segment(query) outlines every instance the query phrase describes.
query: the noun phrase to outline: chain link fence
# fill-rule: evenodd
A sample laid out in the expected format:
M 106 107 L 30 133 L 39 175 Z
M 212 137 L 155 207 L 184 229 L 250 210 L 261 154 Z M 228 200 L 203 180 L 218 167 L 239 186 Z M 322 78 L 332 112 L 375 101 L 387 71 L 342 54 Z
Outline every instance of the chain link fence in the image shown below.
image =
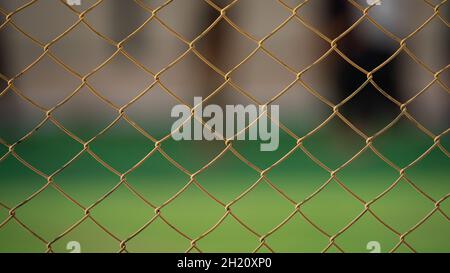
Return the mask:
M 440 215 L 449 224 L 450 219 L 443 205 L 449 197 L 449 193 L 437 199 L 426 192 L 409 177 L 407 172 L 434 151 L 439 151 L 448 159 L 450 154 L 441 141 L 449 132 L 448 128 L 438 134 L 432 132 L 409 111 L 409 106 L 433 86 L 439 86 L 448 96 L 449 90 L 445 78 L 449 65 L 436 69 L 432 68 L 409 48 L 409 42 L 432 22 L 437 21 L 447 29 L 449 25 L 444 10 L 449 8 L 447 1 L 420 1 L 431 15 L 410 33 L 400 38 L 372 17 L 372 10 L 379 6 L 369 6 L 363 1 L 349 0 L 345 2 L 358 17 L 334 38 L 325 33 L 301 16 L 301 12 L 311 1 L 272 0 L 288 14 L 279 25 L 260 38 L 246 30 L 228 16 L 244 0 L 224 1 L 202 0 L 214 14 L 212 22 L 207 24 L 192 40 L 176 30 L 159 14 L 177 1 L 169 0 L 156 5 L 140 0 L 130 1 L 146 14 L 146 19 L 123 39 L 115 40 L 99 30 L 88 19 L 89 14 L 101 8 L 103 0 L 94 1 L 88 8 L 83 2 L 83 10 L 64 1 L 54 1 L 54 5 L 60 5 L 71 12 L 76 18 L 66 29 L 48 42 L 43 42 L 22 27 L 15 19 L 22 13 L 32 12 L 35 5 L 43 1 L 33 0 L 9 10 L 0 5 L 1 21 L 0 29 L 11 28 L 40 49 L 40 54 L 12 77 L 2 73 L 0 77 L 4 84 L 0 94 L 0 99 L 12 94 L 41 112 L 45 116 L 32 129 L 13 143 L 1 140 L 5 153 L 1 154 L 0 163 L 11 157 L 15 159 L 46 181 L 45 185 L 17 204 L 7 204 L 0 200 L 0 209 L 7 211 L 7 216 L 0 222 L 0 231 L 11 222 L 15 222 L 34 237 L 41 241 L 47 252 L 54 252 L 54 245 L 85 222 L 90 220 L 117 243 L 119 252 L 129 252 L 127 245 L 157 220 L 161 220 L 188 242 L 190 246 L 185 252 L 201 251 L 200 242 L 221 226 L 226 219 L 232 218 L 260 242 L 253 251 L 258 252 L 263 248 L 273 252 L 277 251 L 269 242 L 270 238 L 297 216 L 305 220 L 329 241 L 323 248 L 323 253 L 333 248 L 345 253 L 345 246 L 338 244 L 338 239 L 364 216 L 370 214 L 399 240 L 390 252 L 395 252 L 402 246 L 414 252 L 420 251 L 407 239 L 434 215 Z M 171 137 L 170 132 L 162 137 L 154 137 L 127 113 L 128 109 L 156 87 L 161 88 L 178 104 L 186 105 L 193 110 L 197 107 L 172 90 L 161 78 L 191 54 L 207 66 L 223 80 L 217 88 L 209 89 L 203 100 L 207 103 L 224 91 L 225 87 L 233 89 L 256 105 L 274 105 L 295 86 L 300 85 L 316 99 L 326 105 L 330 113 L 318 126 L 303 135 L 298 135 L 285 124 L 273 120 L 282 131 L 296 142 L 290 150 L 267 168 L 262 168 L 247 158 L 231 140 L 225 140 L 221 151 L 203 167 L 195 171 L 191 171 L 165 152 L 165 144 Z M 52 187 L 82 211 L 84 216 L 54 238 L 44 238 L 39 230 L 34 229 L 21 219 L 21 208 Z M 48 123 L 55 125 L 60 131 L 81 145 L 78 153 L 54 172 L 48 173 L 30 163 L 17 152 L 17 148 Z M 66 192 L 56 181 L 60 175 L 83 155 L 89 155 L 117 177 L 117 184 L 92 204 L 86 206 Z M 91 144 L 114 128 L 120 122 L 126 122 L 154 146 L 148 154 L 127 171 L 117 170 L 91 148 Z M 121 187 L 126 187 L 154 213 L 143 226 L 127 237 L 118 236 L 93 215 L 94 210 Z M 67 128 L 53 114 L 73 99 L 84 87 L 115 112 L 113 121 L 92 137 L 86 140 Z M 127 181 L 129 175 L 158 153 L 187 176 L 185 185 L 160 205 L 155 204 Z M 16 83 L 45 58 L 49 58 L 57 65 L 78 80 L 78 86 L 67 96 L 51 107 L 44 106 L 18 87 Z M 165 210 L 190 187 L 196 187 L 207 197 L 223 208 L 223 214 L 217 222 L 199 236 L 193 237 L 181 226 L 177 226 L 165 217 Z M 338 185 L 360 203 L 361 212 L 336 233 L 330 233 L 303 211 L 303 207 L 332 184 Z M 406 231 L 400 231 L 384 220 L 371 208 L 401 183 L 406 183 L 415 189 L 417 195 L 423 196 L 434 208 L 418 222 Z M 318 158 L 303 143 L 336 119 L 344 123 L 365 142 L 364 146 L 337 168 L 332 168 Z M 302 200 L 297 200 L 270 179 L 269 174 L 296 152 L 302 152 L 329 175 L 328 179 L 310 195 Z M 262 184 L 270 186 L 274 192 L 291 204 L 292 210 L 288 216 L 268 232 L 262 233 L 244 221 L 233 207 Z M 151 83 L 125 104 L 120 105 L 109 99 L 90 82 L 91 78 L 119 57 L 125 58 L 150 79 Z M 363 84 L 336 104 L 315 89 L 303 76 L 322 63 L 332 54 L 337 54 L 340 58 L 366 78 Z M 221 160 L 225 154 L 232 154 L 254 171 L 260 177 L 230 202 L 225 202 L 212 193 L 196 178 Z M 357 194 L 337 176 L 367 151 L 372 152 L 398 174 L 392 184 L 374 198 L 366 199 Z M 293 67 L 266 46 L 266 42 L 293 22 L 307 29 L 309 33 L 327 44 L 327 50 L 303 69 Z M 241 86 L 234 78 L 234 73 L 258 54 L 263 54 L 284 68 L 294 80 L 280 90 L 268 100 L 262 100 Z M 104 43 L 115 48 L 112 54 L 87 73 L 81 73 L 62 60 L 53 49 L 78 26 L 83 26 Z M 156 23 L 169 35 L 184 45 L 183 52 L 174 58 L 159 70 L 153 70 L 137 59 L 126 47 L 127 43 L 141 33 L 149 23 Z M 405 166 L 399 166 L 374 145 L 375 141 L 395 126 L 405 118 L 433 142 L 420 156 Z M 398 107 L 399 114 L 374 133 L 369 135 L 340 110 L 368 86 Z M 341 42 L 363 23 L 369 23 L 396 45 L 396 50 L 375 67 L 369 70 L 350 57 L 340 47 Z M 401 101 L 379 85 L 374 75 L 385 68 L 400 54 L 405 54 L 433 79 L 408 99 Z M 230 69 L 224 70 L 202 54 L 197 45 L 221 23 L 225 23 L 240 35 L 253 43 L 253 49 Z M 202 119 L 195 116 L 196 121 L 206 124 Z M 431 51 L 434 45 L 429 45 Z M 13 120 L 13 116 L 6 117 Z

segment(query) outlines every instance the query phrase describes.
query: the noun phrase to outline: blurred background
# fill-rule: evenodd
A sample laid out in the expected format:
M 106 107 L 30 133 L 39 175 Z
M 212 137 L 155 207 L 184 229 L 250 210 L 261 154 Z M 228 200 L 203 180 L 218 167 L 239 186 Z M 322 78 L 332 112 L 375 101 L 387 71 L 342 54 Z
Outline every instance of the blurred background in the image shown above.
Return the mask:
M 271 102 L 280 106 L 280 120 L 290 133 L 281 130 L 280 150 L 268 153 L 259 152 L 259 142 L 238 141 L 232 146 L 260 170 L 271 166 L 295 147 L 296 139 L 314 131 L 303 143 L 305 150 L 298 149 L 268 173 L 271 184 L 264 180 L 231 207 L 240 222 L 231 216 L 196 244 L 201 251 L 249 252 L 260 246 L 259 238 L 283 223 L 257 251 L 299 252 L 338 251 L 365 252 L 368 241 L 380 241 L 383 251 L 450 252 L 449 153 L 448 129 L 450 120 L 448 3 L 444 0 L 436 15 L 433 8 L 441 1 L 405 0 L 386 0 L 368 12 L 375 24 L 367 18 L 353 28 L 367 5 L 366 1 L 294 0 L 239 0 L 227 9 L 226 17 L 210 28 L 220 15 L 220 10 L 233 2 L 225 0 L 123 1 L 102 1 L 84 0 L 72 10 L 59 1 L 18 1 L 0 0 L 1 21 L 0 34 L 0 138 L 4 144 L 0 148 L 0 252 L 45 251 L 47 245 L 84 216 L 84 210 L 69 199 L 68 195 L 85 208 L 95 204 L 91 213 L 96 222 L 89 218 L 54 243 L 51 250 L 64 252 L 67 241 L 79 241 L 84 251 L 118 251 L 120 242 L 137 231 L 153 217 L 155 208 L 171 200 L 162 210 L 165 221 L 159 218 L 126 244 L 129 251 L 182 252 L 190 248 L 190 241 L 205 233 L 224 216 L 225 206 L 257 182 L 260 174 L 229 151 L 196 178 L 205 191 L 193 183 L 175 199 L 170 199 L 190 181 L 190 177 L 157 151 L 127 176 L 127 183 L 142 196 L 138 196 L 123 184 L 97 204 L 98 200 L 120 182 L 120 177 L 85 151 L 52 179 L 67 196 L 50 186 L 19 207 L 15 207 L 47 184 L 46 179 L 33 172 L 33 168 L 48 176 L 59 170 L 82 150 L 82 146 L 49 120 L 24 141 L 17 142 L 45 119 L 47 111 L 58 105 L 51 116 L 82 141 L 93 140 L 89 147 L 101 160 L 119 173 L 125 173 L 154 149 L 154 142 L 168 135 L 173 122 L 170 113 L 178 98 L 192 106 L 194 96 L 206 97 L 223 84 L 226 72 L 240 90 L 228 84 L 207 102 L 218 104 L 250 104 Z M 194 173 L 217 156 L 225 147 L 223 142 L 176 142 L 169 138 L 161 146 L 165 153 L 190 173 Z M 364 148 L 366 141 L 337 116 L 321 125 L 333 112 L 333 107 L 350 97 L 338 111 L 366 136 L 373 136 L 401 115 L 400 104 L 407 103 L 407 111 L 420 125 L 402 116 L 394 125 L 374 140 L 374 146 L 386 160 L 368 149 L 339 172 L 337 179 L 327 183 L 331 170 L 336 170 Z M 336 244 L 327 249 L 329 238 L 343 229 L 364 210 L 364 204 L 380 195 L 397 181 L 396 185 L 372 205 L 374 214 L 367 212 L 336 239 Z M 117 110 L 131 102 L 125 113 L 141 130 L 122 119 L 102 135 L 97 135 L 119 116 Z M 407 166 L 426 152 L 426 156 L 407 169 L 407 179 L 399 179 L 399 170 Z M 366 83 L 368 73 L 386 61 L 390 60 L 373 74 L 377 87 Z M 302 212 L 284 222 L 299 203 L 306 199 Z M 297 77 L 292 71 L 303 72 L 302 81 L 285 90 Z M 330 42 L 338 37 L 337 48 L 347 59 L 330 49 Z M 8 152 L 8 145 L 15 144 L 16 153 L 28 166 Z M 406 36 L 408 52 L 395 53 Z M 72 27 L 78 20 L 77 12 L 87 11 L 84 22 Z M 40 58 L 47 43 L 50 51 L 64 66 L 47 54 Z M 191 51 L 185 54 L 194 38 L 195 48 L 204 61 Z M 12 207 L 24 226 L 8 215 Z M 265 51 L 260 49 L 248 59 L 262 38 Z M 398 245 L 400 235 L 408 232 L 407 243 Z M 441 147 L 434 146 L 433 136 L 441 136 Z M 116 44 L 124 40 L 123 51 L 116 54 Z M 78 87 L 86 74 L 89 86 Z M 283 24 L 296 8 L 296 17 Z M 161 83 L 151 86 L 157 73 Z M 325 183 L 324 190 L 307 199 Z M 15 90 L 6 87 L 12 78 Z M 157 10 L 157 18 L 150 19 L 153 10 Z M 440 211 L 433 209 L 440 199 Z M 439 82 L 433 79 L 439 70 Z M 421 222 L 433 210 L 433 215 Z

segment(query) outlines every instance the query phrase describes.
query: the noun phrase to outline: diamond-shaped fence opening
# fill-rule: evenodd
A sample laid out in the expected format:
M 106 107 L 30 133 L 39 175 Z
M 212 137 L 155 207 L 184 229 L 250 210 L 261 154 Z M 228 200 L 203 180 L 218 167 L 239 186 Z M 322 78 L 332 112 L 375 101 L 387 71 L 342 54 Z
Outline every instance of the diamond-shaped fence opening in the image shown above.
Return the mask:
M 381 1 L 380 5 L 368 5 L 366 1 L 280 0 L 206 0 L 124 1 L 90 0 L 68 1 L 23 0 L 2 2 L 0 6 L 0 203 L 0 252 L 32 251 L 63 252 L 67 241 L 79 241 L 85 251 L 154 252 L 251 251 L 256 252 L 331 251 L 364 251 L 369 241 L 381 241 L 384 251 L 450 251 L 450 231 L 448 177 L 449 90 L 448 83 L 449 57 L 447 47 L 449 29 L 447 0 Z M 282 105 L 282 120 L 271 124 L 279 127 L 281 148 L 278 152 L 257 152 L 249 141 L 174 142 L 168 122 L 172 105 L 183 104 L 194 110 L 193 96 L 203 96 L 204 103 Z

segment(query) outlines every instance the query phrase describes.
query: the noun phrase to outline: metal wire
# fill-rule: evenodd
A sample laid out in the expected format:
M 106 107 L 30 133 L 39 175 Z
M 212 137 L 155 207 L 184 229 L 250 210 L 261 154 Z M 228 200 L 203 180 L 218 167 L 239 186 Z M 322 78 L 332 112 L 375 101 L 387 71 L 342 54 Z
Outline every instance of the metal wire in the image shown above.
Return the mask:
M 408 242 L 408 236 L 425 223 L 434 214 L 439 213 L 450 223 L 450 217 L 441 209 L 441 205 L 450 195 L 447 194 L 439 200 L 434 199 L 411 180 L 406 172 L 434 150 L 439 149 L 445 156 L 450 157 L 449 153 L 440 141 L 448 133 L 449 129 L 438 135 L 434 134 L 412 116 L 407 107 L 434 84 L 439 84 L 448 94 L 450 90 L 440 77 L 449 68 L 449 64 L 438 71 L 433 70 L 408 48 L 408 41 L 429 24 L 436 17 L 448 27 L 448 23 L 440 12 L 447 0 L 435 5 L 432 1 L 423 0 L 434 13 L 424 23 L 404 38 L 398 37 L 378 23 L 369 13 L 372 7 L 364 7 L 353 0 L 347 0 L 361 16 L 351 26 L 334 39 L 328 37 L 301 17 L 298 12 L 309 0 L 293 7 L 281 0 L 275 1 L 290 13 L 289 17 L 262 39 L 258 39 L 241 28 L 227 16 L 227 12 L 241 0 L 235 0 L 222 8 L 210 0 L 203 0 L 220 14 L 212 24 L 192 40 L 187 39 L 159 18 L 158 14 L 174 1 L 169 0 L 153 10 L 140 0 L 133 1 L 148 13 L 148 19 L 120 42 L 114 41 L 96 29 L 87 19 L 87 15 L 99 6 L 105 0 L 99 0 L 81 13 L 62 0 L 59 1 L 78 17 L 77 21 L 49 43 L 44 43 L 22 29 L 14 20 L 15 16 L 34 5 L 39 0 L 33 0 L 9 13 L 0 8 L 0 12 L 6 18 L 0 26 L 0 30 L 8 26 L 23 34 L 33 43 L 42 49 L 41 55 L 11 79 L 0 73 L 1 79 L 7 82 L 7 86 L 0 94 L 0 98 L 8 92 L 13 92 L 28 103 L 45 114 L 45 118 L 29 132 L 15 143 L 7 143 L 1 139 L 1 144 L 9 150 L 0 158 L 0 162 L 11 156 L 48 182 L 45 185 L 14 207 L 10 207 L 0 203 L 0 207 L 9 211 L 9 215 L 0 225 L 1 230 L 9 221 L 14 221 L 44 244 L 47 252 L 53 252 L 53 245 L 79 226 L 89 219 L 118 243 L 119 252 L 128 252 L 126 244 L 159 219 L 191 243 L 186 252 L 197 251 L 201 252 L 198 243 L 221 225 L 227 217 L 232 217 L 244 228 L 260 240 L 255 252 L 264 247 L 273 252 L 275 251 L 266 240 L 290 221 L 295 215 L 299 215 L 329 241 L 322 251 L 327 252 L 333 246 L 340 251 L 345 250 L 335 241 L 366 214 L 370 214 L 380 223 L 398 237 L 398 243 L 389 251 L 394 252 L 403 245 L 416 253 L 416 249 Z M 298 83 L 316 98 L 328 106 L 333 111 L 321 124 L 305 135 L 298 136 L 283 124 L 273 120 L 283 131 L 296 140 L 296 144 L 289 152 L 268 168 L 261 169 L 247 159 L 234 146 L 231 138 L 224 141 L 224 148 L 216 157 L 196 172 L 190 172 L 165 152 L 162 144 L 171 137 L 171 133 L 157 140 L 127 115 L 126 110 L 154 87 L 159 86 L 176 101 L 187 106 L 193 110 L 200 105 L 191 105 L 173 92 L 160 80 L 161 76 L 184 59 L 189 53 L 193 53 L 208 66 L 223 78 L 223 83 L 203 101 L 205 102 L 220 93 L 225 86 L 230 86 L 253 102 L 258 105 L 271 105 Z M 49 187 L 53 187 L 63 196 L 81 209 L 84 213 L 83 217 L 52 240 L 45 239 L 20 219 L 20 208 L 32 200 Z M 68 136 L 84 147 L 76 155 L 53 173 L 47 174 L 32 165 L 15 152 L 16 147 L 26 140 L 47 123 L 52 123 Z M 110 190 L 88 207 L 82 205 L 63 190 L 53 179 L 84 154 L 88 154 L 112 173 L 117 175 L 119 182 Z M 46 108 L 25 95 L 14 83 L 46 56 L 50 58 L 62 68 L 80 80 L 79 86 L 63 100 L 53 107 Z M 125 121 L 156 146 L 145 157 L 126 172 L 120 172 L 107 163 L 90 148 L 90 144 L 101 136 L 105 134 L 121 120 Z M 126 238 L 120 238 L 95 219 L 91 213 L 95 208 L 121 186 L 125 186 L 155 212 L 145 225 Z M 118 113 L 116 118 L 105 128 L 88 141 L 84 141 L 60 123 L 54 116 L 54 112 L 68 102 L 84 87 Z M 179 191 L 160 206 L 154 205 L 127 182 L 127 176 L 158 151 L 165 159 L 188 176 L 189 180 Z M 334 104 L 322 96 L 304 81 L 302 76 L 334 52 L 367 77 L 366 81 L 348 97 L 339 103 Z M 109 64 L 120 54 L 153 78 L 153 82 L 125 105 L 119 106 L 107 99 L 90 84 L 89 79 L 101 69 Z M 197 187 L 209 198 L 224 208 L 224 213 L 220 220 L 198 237 L 191 237 L 164 217 L 164 209 L 190 187 Z M 321 56 L 303 70 L 299 71 L 282 61 L 265 46 L 265 42 L 286 26 L 291 21 L 296 21 L 304 26 L 312 33 L 330 45 L 329 49 Z M 231 153 L 253 169 L 261 177 L 230 203 L 224 203 L 204 188 L 197 180 L 197 177 L 227 153 Z M 292 205 L 292 213 L 268 233 L 261 234 L 242 220 L 233 210 L 233 206 L 262 183 L 266 183 Z M 296 79 L 268 101 L 260 101 L 235 82 L 231 74 L 259 52 L 265 54 L 282 66 Z M 53 46 L 79 25 L 84 25 L 93 33 L 107 43 L 114 46 L 116 50 L 108 59 L 84 75 L 80 74 L 59 58 L 52 50 Z M 408 183 L 421 195 L 434 204 L 434 208 L 423 218 L 407 231 L 402 233 L 382 220 L 372 209 L 373 205 L 396 187 L 402 181 Z M 302 207 L 332 183 L 336 183 L 360 203 L 363 211 L 335 234 L 329 234 L 302 211 Z M 318 159 L 303 145 L 304 141 L 320 130 L 335 118 L 342 120 L 345 124 L 365 141 L 365 146 L 338 168 L 332 169 Z M 173 61 L 161 70 L 156 72 L 150 70 L 123 48 L 126 43 L 152 21 L 159 23 L 166 31 L 185 45 L 187 49 Z M 311 160 L 330 175 L 329 179 L 313 193 L 303 200 L 297 201 L 275 185 L 267 176 L 270 172 L 294 153 L 299 150 L 304 152 Z M 365 200 L 346 186 L 336 175 L 340 172 L 367 150 L 371 151 L 398 173 L 398 179 L 380 194 L 371 200 Z M 391 40 L 399 44 L 397 50 L 387 59 L 373 70 L 369 71 L 358 65 L 338 48 L 339 42 L 366 19 Z M 229 71 L 223 71 L 212 63 L 196 49 L 196 43 L 206 35 L 221 21 L 225 21 L 238 32 L 253 42 L 255 46 L 254 50 L 239 63 Z M 349 100 L 357 95 L 364 87 L 371 84 L 376 90 L 400 109 L 400 114 L 386 126 L 373 135 L 367 135 L 345 117 L 340 110 Z M 423 89 L 404 103 L 392 97 L 376 83 L 373 74 L 387 65 L 402 52 L 406 54 L 432 76 L 433 80 Z M 401 118 L 406 118 L 434 142 L 422 155 L 405 167 L 400 167 L 383 155 L 373 144 L 375 140 L 398 123 Z M 192 117 L 206 126 L 205 122 L 197 116 Z

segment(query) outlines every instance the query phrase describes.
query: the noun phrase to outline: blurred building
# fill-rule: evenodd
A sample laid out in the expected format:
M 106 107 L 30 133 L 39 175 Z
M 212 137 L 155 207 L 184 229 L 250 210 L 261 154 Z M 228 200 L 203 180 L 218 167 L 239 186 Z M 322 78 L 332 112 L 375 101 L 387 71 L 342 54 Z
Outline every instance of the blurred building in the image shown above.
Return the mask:
M 144 23 L 151 14 L 133 1 L 104 1 L 85 16 L 90 26 L 100 33 L 100 37 L 82 24 L 51 47 L 51 51 L 81 75 L 87 74 L 113 54 L 116 48 L 110 43 L 122 40 Z M 154 73 L 158 73 L 186 50 L 187 46 L 177 38 L 178 34 L 189 41 L 201 34 L 220 14 L 204 1 L 173 1 L 160 10 L 157 15 L 173 32 L 169 31 L 154 20 L 124 44 L 125 50 L 141 64 Z M 297 20 L 292 20 L 265 42 L 265 47 L 288 65 L 300 71 L 323 55 L 330 46 Z M 136 96 L 153 81 L 152 77 L 127 59 L 120 55 L 88 80 L 102 95 L 121 107 Z M 79 84 L 79 80 L 46 57 L 16 82 L 17 87 L 26 95 L 49 108 L 70 94 Z M 268 56 L 260 52 L 233 72 L 232 77 L 240 86 L 263 102 L 270 100 L 296 77 Z M 221 70 L 228 72 L 250 54 L 257 44 L 228 24 L 222 21 L 196 44 L 196 49 Z M 221 77 L 191 53 L 160 77 L 168 88 L 190 103 L 194 95 L 206 97 L 224 81 Z M 14 22 L 24 31 L 46 44 L 70 27 L 78 17 L 62 4 L 51 1 L 39 1 L 13 16 Z M 257 40 L 263 38 L 290 16 L 290 12 L 275 0 L 247 0 L 238 2 L 226 15 L 238 26 Z M 340 42 L 339 48 L 348 53 L 362 66 L 374 67 L 392 54 L 399 46 L 367 21 Z M 357 20 L 361 13 L 347 1 L 310 1 L 299 10 L 299 15 L 329 37 L 334 38 Z M 362 76 L 340 60 L 339 64 L 325 61 L 305 75 L 305 81 L 333 102 L 338 102 L 354 91 L 360 82 L 353 80 Z M 375 20 L 402 38 L 418 27 L 432 14 L 433 10 L 421 1 L 384 1 L 383 5 L 375 7 L 371 14 Z M 406 101 L 433 79 L 419 66 L 403 56 L 381 71 L 377 79 L 395 99 Z M 42 49 L 8 24 L 0 30 L 0 72 L 9 78 L 21 71 L 42 53 Z M 448 65 L 448 28 L 436 18 L 407 44 L 434 71 Z M 411 105 L 411 111 L 423 121 L 435 127 L 448 127 L 448 93 L 436 86 L 421 96 L 420 105 Z M 105 105 L 91 95 L 82 93 L 58 114 L 63 118 L 77 119 L 80 123 L 106 119 L 112 115 L 112 110 L 103 110 Z M 294 88 L 278 100 L 282 113 L 296 113 L 300 108 L 305 120 L 320 115 L 316 99 L 301 88 Z M 168 115 L 171 107 L 178 102 L 159 89 L 152 96 L 133 106 L 133 110 L 141 119 L 150 122 Z M 4 96 L 1 100 L 2 123 L 13 117 L 21 122 L 35 122 L 38 111 L 26 103 L 17 103 L 18 98 Z M 362 99 L 349 108 L 348 112 L 363 119 L 378 116 L 383 110 L 381 100 Z M 227 87 L 218 100 L 237 104 L 239 94 Z M 6 12 L 18 7 L 21 1 L 14 2 L 0 1 L 0 7 Z M 81 10 L 91 5 L 95 1 L 83 0 Z M 153 9 L 164 2 L 156 1 L 148 6 Z M 228 1 L 215 1 L 220 8 Z M 241 99 L 240 103 L 252 103 Z M 290 4 L 296 1 L 285 1 Z

